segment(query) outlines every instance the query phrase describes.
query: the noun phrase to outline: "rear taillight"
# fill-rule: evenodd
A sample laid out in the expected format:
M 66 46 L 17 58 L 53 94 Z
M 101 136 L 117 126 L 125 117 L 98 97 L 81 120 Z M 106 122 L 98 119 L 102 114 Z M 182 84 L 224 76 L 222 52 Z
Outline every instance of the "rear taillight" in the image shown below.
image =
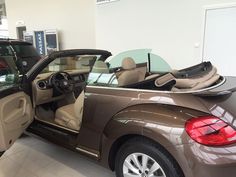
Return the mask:
M 213 116 L 209 116 L 205 117 L 193 118 L 187 121 L 185 127 L 186 131 L 191 138 L 197 142 L 204 145 L 209 146 L 222 146 L 231 144 L 236 143 L 236 130 L 230 126 L 230 125 L 218 118 Z

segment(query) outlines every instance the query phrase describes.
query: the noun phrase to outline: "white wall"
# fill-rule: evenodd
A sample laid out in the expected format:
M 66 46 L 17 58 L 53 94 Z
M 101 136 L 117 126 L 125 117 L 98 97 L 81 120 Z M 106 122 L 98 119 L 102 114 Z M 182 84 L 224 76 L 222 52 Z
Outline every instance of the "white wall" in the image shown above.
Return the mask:
M 120 0 L 120 1 L 103 5 L 97 6 L 96 19 L 96 44 L 98 48 L 108 49 L 114 53 L 129 49 L 144 48 L 152 48 L 154 52 L 162 57 L 170 63 L 173 68 L 183 68 L 202 61 L 201 53 L 203 30 L 203 7 L 206 6 L 216 4 L 236 2 L 236 0 Z
M 0 26 L 0 38 L 8 38 L 9 37 L 8 26 L 8 22 L 6 18 L 5 17 L 1 19 L 2 23 Z
M 95 48 L 95 0 L 5 0 L 9 27 L 9 34 L 11 38 L 16 38 L 16 21 L 24 21 L 27 31 L 40 30 L 51 29 L 55 29 L 59 30 L 60 36 L 60 45 L 62 49 L 77 48 Z
M 206 20 L 204 54 L 204 58 L 210 59 L 217 68 L 220 74 L 227 75 L 236 76 L 235 64 L 236 64 L 235 57 L 236 59 L 236 51 L 235 53 L 236 47 L 236 3 L 234 6 L 226 7 L 221 7 L 207 10 L 206 16 Z

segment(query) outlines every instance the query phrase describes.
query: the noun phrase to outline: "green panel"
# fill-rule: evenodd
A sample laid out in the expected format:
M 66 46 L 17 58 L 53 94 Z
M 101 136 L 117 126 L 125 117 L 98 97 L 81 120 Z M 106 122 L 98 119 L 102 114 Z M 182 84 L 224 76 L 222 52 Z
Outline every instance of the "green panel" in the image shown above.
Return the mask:
M 159 56 L 150 52 L 153 50 L 149 49 L 137 49 L 135 50 L 131 50 L 123 52 L 109 58 L 108 58 L 107 62 L 109 62 L 111 68 L 121 67 L 122 63 L 122 61 L 124 58 L 129 57 L 133 58 L 136 64 L 149 62 L 148 61 L 148 54 L 150 53 L 151 68 L 150 71 L 154 73 L 157 73 L 168 72 L 172 70 L 170 66 L 164 59 Z
M 151 67 L 150 71 L 155 73 L 162 72 L 170 72 L 172 70 L 170 66 L 164 59 L 159 56 L 155 54 L 150 53 L 152 54 L 150 54 L 151 63 Z
M 109 63 L 111 68 L 121 67 L 122 61 L 124 58 L 129 57 L 133 58 L 136 64 L 140 63 L 144 63 L 148 61 L 148 53 L 149 53 L 153 50 L 149 49 L 137 49 L 135 50 L 131 50 L 120 53 L 117 55 L 113 56 L 109 58 Z

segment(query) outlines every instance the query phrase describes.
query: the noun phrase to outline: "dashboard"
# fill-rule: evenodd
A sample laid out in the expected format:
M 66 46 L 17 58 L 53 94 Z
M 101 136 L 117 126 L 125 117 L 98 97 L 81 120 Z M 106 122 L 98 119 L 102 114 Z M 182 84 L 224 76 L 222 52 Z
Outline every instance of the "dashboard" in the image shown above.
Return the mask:
M 32 83 L 34 105 L 38 105 L 42 104 L 47 103 L 61 99 L 63 99 L 66 95 L 67 94 L 62 94 L 57 92 L 53 87 L 52 83 L 50 83 L 50 79 L 53 73 L 54 72 L 49 72 L 51 73 L 45 73 L 39 74 L 36 78 Z M 72 71 L 74 70 L 70 71 L 66 71 L 70 76 L 73 82 L 74 87 L 73 91 L 76 97 L 77 95 L 77 94 L 81 92 L 82 89 L 86 86 L 86 82 L 88 74 L 87 72 L 85 73 L 77 71 Z
M 86 76 L 83 74 L 70 74 L 71 77 L 75 84 L 73 85 L 76 87 L 78 87 L 82 84 L 80 83 L 84 83 L 86 80 Z M 42 79 L 38 80 L 36 84 L 37 84 L 38 89 L 39 89 L 43 90 L 52 88 L 52 85 L 50 83 L 50 77 L 49 77 L 45 79 Z

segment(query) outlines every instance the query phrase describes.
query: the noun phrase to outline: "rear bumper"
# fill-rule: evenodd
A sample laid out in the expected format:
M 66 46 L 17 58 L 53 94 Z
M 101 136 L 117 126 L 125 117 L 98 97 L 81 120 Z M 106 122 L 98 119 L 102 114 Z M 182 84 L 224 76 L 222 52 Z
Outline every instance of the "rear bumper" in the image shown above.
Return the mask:
M 176 159 L 179 163 L 185 175 L 185 177 L 220 177 L 224 176 L 231 177 L 235 177 L 236 175 L 236 144 L 229 146 L 215 148 L 211 147 L 204 146 L 196 143 L 191 143 L 193 144 L 183 145 L 173 148 L 176 150 L 172 151 L 170 148 L 170 151 L 176 153 L 172 155 L 174 155 Z

